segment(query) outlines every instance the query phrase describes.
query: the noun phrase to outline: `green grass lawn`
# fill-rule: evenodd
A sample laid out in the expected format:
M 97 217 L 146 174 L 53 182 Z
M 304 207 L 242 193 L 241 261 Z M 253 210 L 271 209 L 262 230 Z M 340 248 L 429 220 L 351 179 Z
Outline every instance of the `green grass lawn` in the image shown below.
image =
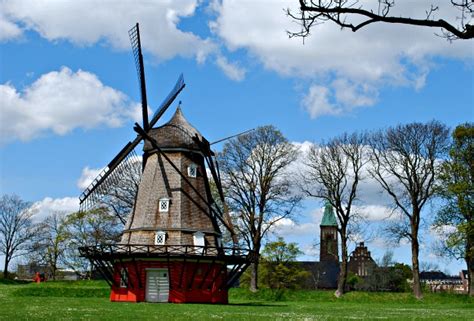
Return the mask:
M 417 301 L 408 293 L 376 293 L 354 292 L 348 293 L 341 299 L 334 298 L 332 291 L 295 291 L 286 293 L 283 301 L 272 302 L 270 293 L 264 290 L 256 295 L 241 289 L 232 289 L 230 293 L 230 305 L 185 304 L 113 303 L 108 300 L 109 290 L 104 282 L 96 281 L 82 281 L 80 282 L 48 282 L 41 284 L 32 284 L 0 283 L 0 320 L 14 321 L 19 320 L 188 320 L 330 320 L 377 320 L 474 320 L 474 300 L 464 295 L 442 294 L 425 294 L 423 301 Z

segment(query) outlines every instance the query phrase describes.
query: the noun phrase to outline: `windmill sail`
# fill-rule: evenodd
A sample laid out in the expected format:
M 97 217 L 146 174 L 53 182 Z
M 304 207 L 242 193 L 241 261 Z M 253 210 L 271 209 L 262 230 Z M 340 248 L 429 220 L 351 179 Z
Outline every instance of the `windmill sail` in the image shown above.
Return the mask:
M 144 67 L 143 61 L 143 57 L 141 47 L 140 35 L 139 30 L 139 24 L 137 23 L 133 28 L 129 30 L 129 35 L 134 56 L 135 60 L 141 95 L 142 108 L 143 124 L 144 127 L 147 131 L 149 127 L 148 116 L 148 109 L 146 93 L 146 87 Z
M 154 126 L 158 120 L 163 114 L 175 99 L 184 88 L 185 86 L 183 74 L 180 74 L 177 81 L 175 85 L 168 95 L 164 100 L 160 106 L 153 115 L 153 116 L 150 122 L 150 127 Z
M 80 199 L 81 209 L 87 199 L 90 198 L 90 202 L 87 202 L 88 206 L 84 205 L 86 209 L 93 207 L 96 203 L 100 202 L 100 198 L 98 196 L 103 194 L 100 192 L 94 193 L 97 188 L 104 183 L 107 179 L 122 162 L 130 157 L 130 154 L 142 140 L 142 136 L 138 136 L 132 142 L 128 142 L 117 155 L 92 182 L 84 191 L 79 198 Z M 183 75 L 181 73 L 175 85 L 166 98 L 162 103 L 155 113 L 150 123 L 152 128 L 173 102 L 185 86 Z M 93 194 L 93 197 L 89 197 Z
M 113 186 L 117 186 L 117 182 L 124 181 L 128 181 L 131 186 L 137 186 L 140 179 L 141 171 L 137 172 L 137 161 L 138 157 L 134 150 L 138 144 L 143 140 L 139 135 L 132 141 L 127 143 L 117 155 L 99 174 L 84 191 L 79 198 L 80 200 L 81 210 L 87 210 L 98 206 L 102 206 L 110 199 L 111 195 L 119 196 Z M 147 130 L 155 125 L 160 118 L 176 98 L 185 86 L 183 74 L 178 77 L 176 84 L 154 114 L 150 123 L 148 119 L 148 106 L 147 102 L 145 76 L 139 29 L 138 22 L 133 28 L 129 30 L 129 34 L 137 72 L 141 96 L 143 120 L 143 127 Z M 120 214 L 119 218 L 124 221 Z

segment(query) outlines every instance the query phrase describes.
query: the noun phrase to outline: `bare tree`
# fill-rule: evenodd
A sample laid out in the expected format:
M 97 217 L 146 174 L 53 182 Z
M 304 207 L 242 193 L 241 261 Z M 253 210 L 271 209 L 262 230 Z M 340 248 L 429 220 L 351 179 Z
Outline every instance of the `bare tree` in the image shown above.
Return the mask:
M 66 213 L 60 212 L 54 212 L 36 226 L 34 236 L 31 243 L 31 249 L 30 260 L 31 260 L 37 263 L 39 262 L 48 266 L 51 279 L 56 280 L 57 273 L 59 266 L 64 259 L 67 243 L 70 237 L 66 223 Z
M 373 133 L 370 140 L 371 150 L 371 166 L 369 171 L 373 178 L 378 181 L 381 186 L 391 198 L 396 208 L 401 212 L 399 220 L 389 227 L 389 232 L 398 239 L 406 238 L 411 242 L 413 283 L 413 291 L 416 298 L 422 298 L 421 284 L 419 278 L 419 232 L 423 207 L 435 193 L 435 181 L 439 171 L 440 159 L 445 156 L 449 146 L 449 128 L 435 120 L 425 124 L 415 123 L 393 127 Z
M 342 28 L 346 28 L 355 32 L 369 25 L 380 22 L 395 24 L 401 24 L 425 27 L 440 28 L 443 36 L 449 40 L 460 39 L 470 39 L 474 38 L 474 26 L 470 24 L 474 10 L 474 2 L 471 0 L 450 0 L 450 5 L 459 10 L 458 25 L 454 25 L 443 19 L 434 19 L 435 13 L 439 11 L 439 7 L 432 4 L 426 10 L 424 19 L 417 19 L 409 17 L 397 16 L 391 15 L 391 12 L 396 3 L 396 0 L 378 0 L 378 8 L 374 10 L 362 4 L 357 0 L 299 0 L 300 10 L 298 14 L 294 14 L 288 8 L 287 12 L 290 17 L 300 23 L 302 28 L 300 32 L 289 32 L 290 37 L 295 36 L 305 37 L 309 35 L 312 28 L 319 24 L 326 22 L 331 22 L 336 24 Z
M 251 276 L 250 289 L 255 292 L 258 288 L 258 258 L 263 239 L 269 230 L 279 221 L 292 215 L 301 198 L 292 187 L 290 176 L 287 170 L 289 165 L 297 158 L 297 150 L 284 137 L 281 132 L 272 126 L 265 126 L 245 135 L 240 136 L 226 143 L 223 150 L 218 159 L 223 175 L 222 180 L 229 208 L 233 213 L 234 225 L 243 243 L 257 254 L 257 261 L 251 265 Z
M 0 200 L 0 253 L 5 254 L 4 272 L 3 270 L 4 278 L 8 278 L 8 267 L 11 260 L 23 254 L 27 247 L 27 242 L 30 241 L 32 234 L 32 224 L 31 219 L 34 213 L 29 202 L 24 201 L 15 195 L 3 195 Z
M 357 199 L 358 185 L 363 178 L 362 171 L 367 159 L 364 155 L 366 150 L 365 143 L 365 135 L 355 133 L 353 134 L 344 134 L 318 146 L 312 146 L 306 156 L 306 164 L 307 170 L 304 174 L 302 188 L 304 192 L 308 196 L 326 200 L 335 210 L 338 223 L 338 232 L 341 238 L 341 266 L 337 289 L 335 294 L 338 298 L 344 293 L 347 279 L 348 251 L 348 243 L 350 231 L 350 224 L 353 222 L 356 215 L 353 210 L 354 203 Z

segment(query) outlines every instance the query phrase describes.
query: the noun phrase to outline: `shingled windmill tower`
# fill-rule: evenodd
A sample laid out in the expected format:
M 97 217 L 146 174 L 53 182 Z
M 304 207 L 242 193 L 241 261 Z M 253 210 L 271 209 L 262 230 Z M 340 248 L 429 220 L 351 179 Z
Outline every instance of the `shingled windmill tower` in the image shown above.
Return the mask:
M 89 259 L 111 285 L 111 301 L 176 302 L 228 303 L 227 291 L 255 258 L 252 252 L 237 247 L 231 222 L 213 200 L 210 189 L 208 171 L 210 172 L 222 201 L 223 196 L 218 167 L 209 143 L 185 118 L 179 106 L 168 123 L 155 128 L 154 125 L 184 87 L 182 75 L 176 85 L 148 123 L 145 83 L 138 24 L 130 32 L 136 60 L 142 96 L 143 128 L 136 123 L 134 129 L 138 134 L 137 138 L 126 145 L 84 192 L 80 197 L 81 209 L 86 210 L 101 206 L 101 201 L 121 178 L 130 161 L 133 150 L 143 140 L 143 170 L 133 208 L 125 225 L 120 243 L 81 247 L 81 254 Z M 222 245 L 222 228 L 226 229 L 234 239 L 234 246 L 227 248 Z

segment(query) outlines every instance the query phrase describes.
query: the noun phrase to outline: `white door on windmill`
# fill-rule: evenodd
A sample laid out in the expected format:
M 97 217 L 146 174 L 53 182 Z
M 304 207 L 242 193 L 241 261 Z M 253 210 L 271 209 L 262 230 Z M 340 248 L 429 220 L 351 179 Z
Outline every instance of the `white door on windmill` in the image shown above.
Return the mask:
M 146 294 L 146 302 L 168 302 L 169 296 L 169 274 L 167 269 L 156 269 L 147 271 Z

